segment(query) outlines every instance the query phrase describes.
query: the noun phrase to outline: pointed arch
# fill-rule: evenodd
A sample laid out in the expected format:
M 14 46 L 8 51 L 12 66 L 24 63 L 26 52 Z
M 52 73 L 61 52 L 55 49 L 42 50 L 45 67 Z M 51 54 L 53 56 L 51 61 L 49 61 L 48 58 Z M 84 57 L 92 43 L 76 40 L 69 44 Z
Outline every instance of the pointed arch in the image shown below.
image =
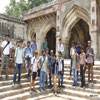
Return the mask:
M 63 39 L 64 37 L 68 39 L 70 38 L 70 32 L 74 25 L 81 19 L 83 19 L 90 27 L 90 22 L 89 18 L 90 20 L 89 14 L 86 10 L 82 8 L 77 5 L 74 5 L 69 11 L 65 13 L 62 23 L 62 35 Z

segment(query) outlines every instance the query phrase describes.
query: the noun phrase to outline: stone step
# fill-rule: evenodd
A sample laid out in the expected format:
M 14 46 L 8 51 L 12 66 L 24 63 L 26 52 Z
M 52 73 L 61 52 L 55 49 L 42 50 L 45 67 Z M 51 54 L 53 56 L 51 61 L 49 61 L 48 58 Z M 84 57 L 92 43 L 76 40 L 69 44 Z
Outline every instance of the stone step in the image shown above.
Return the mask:
M 29 87 L 30 82 L 24 82 L 26 83 L 22 83 L 20 86 L 16 87 L 12 87 L 12 85 L 1 86 L 0 88 L 0 92 L 10 91 L 11 90 L 21 88 Z
M 0 81 L 0 86 L 11 85 L 12 85 L 13 81 L 14 80 L 7 80 L 5 81 Z M 29 82 L 30 81 L 26 78 L 22 78 L 21 81 L 21 83 Z M 17 80 L 16 81 L 17 83 Z
M 89 99 L 77 97 L 78 96 L 72 96 L 65 94 L 58 94 L 55 96 L 60 97 L 61 97 L 67 100 L 89 100 Z M 63 100 L 63 99 L 62 98 L 62 100 Z
M 71 79 L 72 80 L 66 79 L 64 77 L 64 83 L 73 85 L 73 80 Z M 96 84 L 98 83 L 94 84 L 93 89 L 100 89 L 100 84 Z M 78 84 L 81 84 L 80 80 L 79 82 L 78 80 Z M 87 86 L 88 84 L 87 79 L 86 81 Z
M 100 70 L 100 65 L 98 66 L 93 66 L 93 70 Z M 64 65 L 64 68 L 70 68 L 70 65 Z M 88 67 L 87 68 L 88 70 Z
M 76 96 L 80 98 L 80 99 L 81 100 L 81 98 L 83 98 L 87 99 L 88 97 L 88 100 L 100 100 L 100 95 L 96 94 L 97 93 L 92 93 L 91 91 L 91 93 L 80 91 L 76 91 L 75 87 L 74 89 L 67 89 L 69 88 L 65 89 L 64 88 L 63 93 L 71 96 Z
M 82 88 L 79 86 L 75 87 L 70 84 L 65 84 L 64 82 L 63 86 L 64 84 L 64 88 L 69 89 L 75 90 L 74 89 L 77 91 L 79 91 L 91 93 L 95 93 L 99 95 L 100 95 L 100 89 L 95 89 L 89 88 L 85 87 L 87 88 Z
M 39 97 L 35 97 L 26 99 L 27 100 L 38 100 L 45 99 L 45 98 L 54 96 L 54 94 L 52 93 L 48 93 L 48 94 L 37 96 Z
M 41 92 L 38 90 L 37 89 L 37 93 L 30 94 L 28 90 L 28 92 L 25 92 L 20 94 L 7 97 L 6 97 L 2 99 L 0 99 L 1 100 L 25 100 L 29 98 L 37 97 L 41 95 L 46 95 L 52 92 L 51 91 L 50 89 L 46 89 L 46 91 Z

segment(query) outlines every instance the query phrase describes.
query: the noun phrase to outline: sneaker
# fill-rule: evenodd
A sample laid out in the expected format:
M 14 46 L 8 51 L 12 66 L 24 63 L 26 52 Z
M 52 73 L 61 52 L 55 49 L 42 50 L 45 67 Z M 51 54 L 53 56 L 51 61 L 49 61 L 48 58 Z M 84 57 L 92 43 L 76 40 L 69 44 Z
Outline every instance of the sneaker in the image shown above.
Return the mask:
M 7 74 L 5 78 L 7 80 L 9 77 Z
M 33 92 L 38 92 L 34 89 L 32 89 Z
M 72 86 L 77 86 L 73 84 Z
M 33 94 L 33 91 L 28 92 L 31 94 Z
M 13 88 L 15 85 L 15 83 L 13 83 L 12 86 Z

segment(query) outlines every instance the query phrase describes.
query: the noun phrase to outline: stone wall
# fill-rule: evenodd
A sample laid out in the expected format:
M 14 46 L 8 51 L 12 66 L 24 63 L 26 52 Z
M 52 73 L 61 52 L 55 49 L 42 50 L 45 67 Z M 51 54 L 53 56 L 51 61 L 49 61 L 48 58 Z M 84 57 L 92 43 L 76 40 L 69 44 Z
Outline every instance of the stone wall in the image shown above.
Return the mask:
M 25 22 L 21 20 L 14 18 L 1 14 L 0 15 L 0 41 L 3 41 L 5 37 L 6 34 L 9 34 L 11 38 L 11 40 L 14 46 L 15 44 L 16 46 L 16 42 L 20 39 L 24 39 L 26 42 L 27 38 L 26 33 Z

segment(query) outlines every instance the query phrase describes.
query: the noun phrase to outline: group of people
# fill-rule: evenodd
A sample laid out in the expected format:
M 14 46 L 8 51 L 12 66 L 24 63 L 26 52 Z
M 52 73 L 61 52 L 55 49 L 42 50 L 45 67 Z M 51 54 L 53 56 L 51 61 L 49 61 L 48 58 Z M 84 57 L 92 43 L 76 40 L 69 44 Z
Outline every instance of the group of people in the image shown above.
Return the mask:
M 23 47 L 23 42 L 21 39 L 18 43 L 18 45 L 15 50 L 14 60 L 15 66 L 14 64 L 15 69 L 14 71 L 13 86 L 15 86 L 16 82 L 16 78 L 17 72 L 18 74 L 18 83 L 20 86 L 21 82 L 21 73 L 23 69 L 23 67 L 24 61 L 25 61 L 27 72 L 27 77 L 30 78 L 30 92 L 32 93 L 36 91 L 35 88 L 35 83 L 36 77 L 39 77 L 39 89 L 40 91 L 44 91 L 46 88 L 47 87 L 52 88 L 52 86 L 55 93 L 63 87 L 63 83 L 64 67 L 64 61 L 63 57 L 64 51 L 64 47 L 61 39 L 59 39 L 59 42 L 57 48 L 57 55 L 55 55 L 53 50 L 49 50 L 48 47 L 47 39 L 45 39 L 43 43 L 42 49 L 42 54 L 43 55 L 39 56 L 39 52 L 37 50 L 37 46 L 35 40 L 31 41 L 33 42 L 28 41 L 26 47 Z M 78 82 L 78 76 L 80 76 L 81 80 L 81 87 L 85 87 L 86 86 L 85 81 L 85 73 L 87 67 L 88 69 L 88 81 L 89 83 L 93 83 L 93 73 L 94 55 L 94 51 L 92 47 L 91 46 L 91 41 L 88 41 L 88 46 L 86 50 L 84 48 L 80 43 L 80 41 L 78 41 L 76 47 L 74 40 L 72 43 L 72 46 L 70 50 L 71 61 L 70 74 L 70 78 L 72 75 L 72 70 L 73 72 L 73 86 L 77 86 L 78 85 L 77 80 Z M 2 77 L 2 71 L 5 71 L 6 73 L 6 80 L 8 77 L 9 59 L 11 56 L 12 46 L 9 35 L 7 35 L 5 36 L 5 40 L 1 45 L 1 58 L 2 58 L 0 70 L 0 77 Z M 18 72 L 19 71 L 19 74 Z
M 28 41 L 26 47 L 23 47 L 23 42 L 21 39 L 18 43 L 18 45 L 15 50 L 14 60 L 15 66 L 14 64 L 15 69 L 14 71 L 13 86 L 17 85 L 16 84 L 16 76 L 18 72 L 18 83 L 20 86 L 21 82 L 21 73 L 23 69 L 23 67 L 24 61 L 27 71 L 27 78 L 31 79 L 30 80 L 30 93 L 36 92 L 35 87 L 35 83 L 36 77 L 39 77 L 39 90 L 41 91 L 45 91 L 46 87 L 52 88 L 53 86 L 53 90 L 55 93 L 63 87 L 63 83 L 64 67 L 64 61 L 63 57 L 64 47 L 61 39 L 59 39 L 59 43 L 57 48 L 58 54 L 59 55 L 55 55 L 53 50 L 49 50 L 48 48 L 47 41 L 46 38 L 43 43 L 43 47 L 42 54 L 43 55 L 39 56 L 39 52 L 37 51 L 37 47 L 35 41 L 33 40 L 32 42 Z M 8 77 L 9 59 L 11 56 L 12 46 L 9 35 L 7 35 L 5 36 L 5 40 L 6 41 L 2 42 L 1 49 L 1 54 L 2 60 L 0 70 L 0 77 L 2 77 L 2 72 L 5 71 L 6 73 L 6 80 Z
M 79 84 L 77 83 L 79 74 L 77 73 L 80 73 L 81 83 L 81 87 L 85 88 L 86 87 L 85 80 L 85 72 L 87 68 L 88 70 L 88 82 L 93 85 L 93 71 L 94 57 L 94 51 L 92 47 L 91 46 L 91 41 L 88 41 L 88 46 L 85 51 L 84 47 L 80 44 L 80 41 L 77 42 L 77 44 L 76 46 L 74 41 L 72 42 L 72 46 L 70 50 L 71 61 L 70 74 L 70 78 L 72 74 L 72 70 L 73 72 L 73 79 L 74 83 L 73 81 L 73 86 L 77 86 Z

